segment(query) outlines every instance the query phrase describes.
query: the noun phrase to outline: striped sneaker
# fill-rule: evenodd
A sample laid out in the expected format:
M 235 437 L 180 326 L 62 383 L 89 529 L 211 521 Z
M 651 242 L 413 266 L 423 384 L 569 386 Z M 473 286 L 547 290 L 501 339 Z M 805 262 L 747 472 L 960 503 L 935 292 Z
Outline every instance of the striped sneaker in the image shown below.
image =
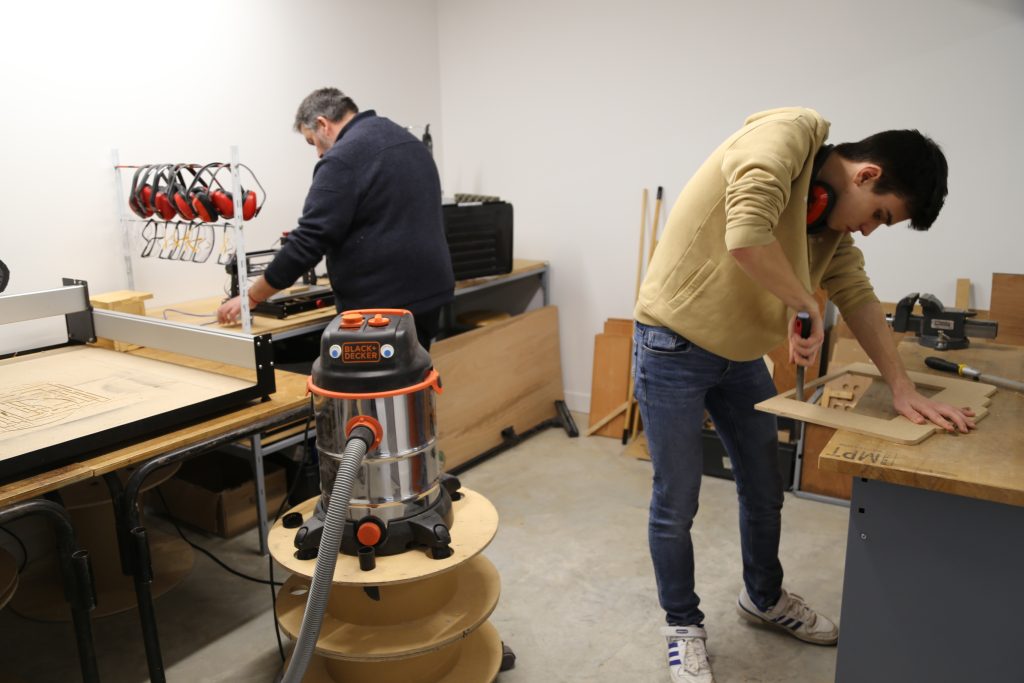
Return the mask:
M 754 623 L 764 624 L 778 628 L 803 641 L 823 645 L 835 645 L 838 639 L 838 628 L 832 621 L 810 608 L 801 597 L 783 590 L 780 598 L 776 605 L 767 611 L 762 611 L 756 607 L 744 588 L 740 594 L 737 607 L 739 614 L 746 619 Z
M 668 642 L 668 658 L 671 683 L 714 683 L 705 644 L 706 633 L 703 628 L 696 626 L 666 626 L 661 629 Z

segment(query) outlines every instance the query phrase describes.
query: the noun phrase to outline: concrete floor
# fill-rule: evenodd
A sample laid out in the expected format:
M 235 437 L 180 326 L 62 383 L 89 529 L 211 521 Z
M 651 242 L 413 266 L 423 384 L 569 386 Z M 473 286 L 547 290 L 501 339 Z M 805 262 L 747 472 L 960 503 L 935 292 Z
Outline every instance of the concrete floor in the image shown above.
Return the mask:
M 646 519 L 650 485 L 650 463 L 626 457 L 617 441 L 599 437 L 572 439 L 552 428 L 462 474 L 463 484 L 489 497 L 502 516 L 497 538 L 485 552 L 502 575 L 502 597 L 491 621 L 517 656 L 516 669 L 499 674 L 498 683 L 668 682 L 664 641 L 658 632 L 664 618 L 658 606 L 646 540 Z M 222 681 L 272 683 L 281 666 L 273 631 L 270 588 L 234 577 L 198 553 L 190 576 L 155 603 L 168 682 Z M 718 683 L 823 682 L 834 680 L 836 649 L 807 645 L 780 633 L 750 626 L 733 611 L 742 580 L 733 482 L 705 476 L 694 534 L 697 563 L 697 583 L 707 617 L 708 645 Z M 812 606 L 837 619 L 839 614 L 848 509 L 787 495 L 781 551 L 788 589 L 804 596 Z M 29 622 L 6 608 L 0 614 L 0 682 L 11 676 L 26 683 L 80 680 L 70 624 Z M 137 683 L 148 679 L 136 612 L 93 620 L 102 681 L 109 683 Z M 228 541 L 186 530 L 189 536 L 238 570 L 267 578 L 267 560 L 257 555 L 255 530 Z

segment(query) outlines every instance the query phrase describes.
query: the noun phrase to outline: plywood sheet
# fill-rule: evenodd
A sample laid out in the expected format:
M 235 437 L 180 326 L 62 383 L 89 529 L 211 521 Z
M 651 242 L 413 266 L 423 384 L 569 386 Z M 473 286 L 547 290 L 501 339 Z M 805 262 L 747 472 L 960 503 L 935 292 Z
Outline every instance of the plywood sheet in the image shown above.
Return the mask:
M 594 426 L 629 399 L 630 356 L 632 348 L 632 337 L 624 335 L 603 333 L 595 335 L 590 411 L 589 414 L 590 426 Z M 593 434 L 617 438 L 621 437 L 625 424 L 625 412 L 621 412 Z
M 431 355 L 445 391 L 437 398 L 438 443 L 446 458 L 446 468 L 451 469 L 503 443 L 502 430 L 511 427 L 520 434 L 557 415 L 555 401 L 563 399 L 557 307 L 547 306 L 437 342 L 431 346 Z
M 909 444 L 919 443 L 940 429 L 935 424 L 916 425 L 900 415 L 890 418 L 860 414 L 854 411 L 840 411 L 794 400 L 795 391 L 790 391 L 757 404 L 757 409 L 802 421 L 885 439 L 896 443 Z M 961 379 L 914 372 L 908 372 L 909 377 L 919 389 L 937 389 L 932 399 L 960 407 L 969 407 L 974 410 L 976 422 L 988 414 L 989 397 L 997 390 L 994 386 Z M 872 378 L 880 378 L 878 370 L 871 364 L 852 364 L 843 369 L 839 375 L 829 375 L 807 385 L 806 392 L 810 394 L 814 387 L 844 374 L 860 375 Z
M 999 325 L 998 335 L 996 339 L 999 343 L 1007 344 L 1024 345 L 1024 274 L 1016 274 L 994 273 L 992 277 L 991 304 L 989 314 L 990 319 L 995 320 Z
M 243 380 L 110 350 L 82 346 L 65 348 L 0 361 L 0 461 L 67 442 L 251 387 L 251 383 Z

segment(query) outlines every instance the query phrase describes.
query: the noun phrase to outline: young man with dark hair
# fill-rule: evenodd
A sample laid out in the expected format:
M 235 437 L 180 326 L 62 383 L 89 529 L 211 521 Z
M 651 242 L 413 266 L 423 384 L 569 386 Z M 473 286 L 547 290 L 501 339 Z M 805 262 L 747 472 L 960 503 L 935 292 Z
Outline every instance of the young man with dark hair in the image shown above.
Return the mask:
M 673 682 L 713 683 L 705 642 L 704 618 L 694 586 L 694 561 L 690 530 L 697 508 L 702 469 L 701 428 L 706 408 L 730 457 L 739 496 L 743 583 L 736 609 L 744 619 L 777 628 L 804 641 L 831 646 L 839 638 L 837 625 L 782 588 L 783 572 L 778 555 L 784 487 L 777 463 L 777 426 L 775 416 L 754 410 L 755 404 L 776 394 L 762 356 L 788 337 L 790 360 L 805 367 L 816 361 L 823 338 L 823 322 L 812 292 L 823 286 L 892 390 L 895 410 L 915 422 L 932 421 L 949 431 L 973 429 L 972 412 L 932 401 L 918 393 L 902 365 L 852 235 L 868 236 L 879 227 L 909 220 L 917 230 L 931 227 L 946 196 L 947 164 L 939 146 L 916 131 L 889 131 L 836 147 L 825 145 L 829 123 L 811 109 L 789 108 L 757 113 L 713 152 L 682 191 L 672 211 L 645 278 L 635 312 L 635 386 L 654 471 L 648 536 L 661 604 L 666 613 L 670 676 Z M 809 313 L 813 330 L 807 340 L 800 337 L 795 321 L 798 312 Z
M 326 255 L 328 273 L 338 310 L 370 308 L 402 308 L 413 312 L 420 342 L 427 350 L 438 329 L 441 308 L 453 299 L 454 277 L 443 226 L 440 183 L 435 162 L 425 145 L 401 127 L 371 110 L 360 112 L 354 101 L 335 88 L 323 88 L 308 95 L 299 106 L 293 126 L 316 151 L 319 159 L 298 225 L 268 267 L 248 290 L 251 307 L 292 284 Z M 224 302 L 217 312 L 221 323 L 237 321 L 242 305 L 239 296 Z

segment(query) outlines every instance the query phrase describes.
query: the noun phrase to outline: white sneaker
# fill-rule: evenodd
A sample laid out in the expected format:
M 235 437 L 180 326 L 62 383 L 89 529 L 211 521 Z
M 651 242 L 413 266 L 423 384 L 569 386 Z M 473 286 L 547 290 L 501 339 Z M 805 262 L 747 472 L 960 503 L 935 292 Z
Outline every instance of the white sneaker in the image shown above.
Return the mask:
M 706 633 L 703 628 L 696 626 L 666 626 L 661 629 L 668 642 L 668 659 L 670 675 L 672 683 L 714 683 L 705 644 Z
M 776 627 L 805 642 L 823 645 L 835 645 L 838 639 L 838 628 L 832 621 L 809 607 L 801 597 L 783 590 L 780 598 L 776 605 L 767 611 L 762 611 L 756 607 L 744 588 L 740 594 L 737 608 L 740 615 L 749 621 Z

